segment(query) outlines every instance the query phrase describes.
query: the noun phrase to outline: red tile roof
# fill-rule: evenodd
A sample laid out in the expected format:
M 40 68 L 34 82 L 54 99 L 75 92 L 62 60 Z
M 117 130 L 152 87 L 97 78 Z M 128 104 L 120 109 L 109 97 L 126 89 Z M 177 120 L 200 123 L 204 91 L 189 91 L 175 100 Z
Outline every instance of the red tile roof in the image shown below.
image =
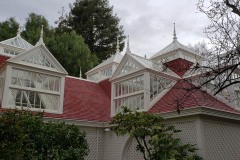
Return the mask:
M 215 98 L 209 94 L 199 89 L 190 91 L 189 91 L 185 89 L 194 86 L 183 80 L 181 80 L 175 84 L 158 102 L 153 105 L 149 111 L 151 113 L 156 113 L 171 112 L 176 111 L 177 113 L 177 104 L 180 104 L 185 109 L 192 108 L 200 106 L 206 107 L 218 110 L 235 113 L 240 113 L 240 111 L 238 111 L 232 108 L 226 104 Z
M 8 61 L 9 57 L 7 57 L 0 55 L 0 68 L 3 66 L 7 59 Z
M 110 99 L 111 97 L 111 81 L 110 83 L 109 79 L 105 79 L 107 80 L 104 80 L 100 82 L 99 83 L 101 87 L 102 87 L 109 97 Z
M 64 100 L 63 109 L 63 114 L 52 114 L 46 113 L 45 115 L 46 117 L 59 118 L 69 119 L 80 120 L 90 121 L 105 122 L 110 120 L 110 99 L 109 95 L 105 92 L 101 85 L 97 83 L 91 82 L 85 80 L 81 80 L 76 78 L 66 77 L 65 82 Z
M 193 64 L 193 63 L 183 59 L 179 58 L 174 60 L 173 60 L 165 63 L 164 65 L 170 69 L 175 73 L 181 77 L 188 71 Z

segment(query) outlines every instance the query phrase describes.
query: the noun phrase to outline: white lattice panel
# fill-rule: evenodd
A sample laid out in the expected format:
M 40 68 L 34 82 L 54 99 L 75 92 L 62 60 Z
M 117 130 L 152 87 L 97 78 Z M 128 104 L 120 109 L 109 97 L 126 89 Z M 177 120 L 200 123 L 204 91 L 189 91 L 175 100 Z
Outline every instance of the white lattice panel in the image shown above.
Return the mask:
M 103 160 L 103 155 L 104 147 L 103 142 L 104 144 L 104 131 L 102 129 L 92 128 L 81 128 L 86 132 L 86 136 L 90 151 L 88 155 L 85 159 L 88 160 Z
M 137 142 L 133 137 L 129 142 L 127 149 L 127 151 L 125 156 L 126 160 L 142 160 L 144 159 L 142 154 L 141 152 L 136 150 Z
M 206 160 L 239 160 L 240 158 L 240 125 L 236 125 L 224 123 L 209 121 L 204 121 L 203 124 L 204 137 L 205 157 Z
M 181 130 L 181 132 L 179 133 L 177 133 L 176 137 L 181 139 L 181 142 L 184 144 L 195 144 L 193 145 L 197 144 L 197 137 L 196 122 L 194 121 L 184 121 L 182 122 L 177 122 L 173 124 L 176 128 L 177 129 Z

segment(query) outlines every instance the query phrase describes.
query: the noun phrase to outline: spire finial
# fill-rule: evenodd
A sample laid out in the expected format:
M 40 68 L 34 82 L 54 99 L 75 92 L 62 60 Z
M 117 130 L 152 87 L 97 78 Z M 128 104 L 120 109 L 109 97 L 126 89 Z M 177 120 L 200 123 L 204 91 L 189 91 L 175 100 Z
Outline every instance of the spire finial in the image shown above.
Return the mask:
M 118 37 L 117 38 L 117 42 L 116 49 L 116 53 L 120 53 L 120 49 Z
M 45 45 L 43 39 L 43 25 L 41 25 L 41 29 L 39 41 L 38 40 L 37 45 L 43 44 L 44 45 Z
M 175 27 L 175 22 L 174 24 L 174 28 L 173 39 L 176 40 L 177 40 Z
M 131 53 L 129 45 L 129 34 L 127 37 L 127 44 L 126 53 Z
M 21 35 L 20 25 L 19 24 L 17 35 L 17 37 L 20 37 Z
M 79 78 L 82 79 L 82 75 L 81 66 L 80 68 L 80 73 Z

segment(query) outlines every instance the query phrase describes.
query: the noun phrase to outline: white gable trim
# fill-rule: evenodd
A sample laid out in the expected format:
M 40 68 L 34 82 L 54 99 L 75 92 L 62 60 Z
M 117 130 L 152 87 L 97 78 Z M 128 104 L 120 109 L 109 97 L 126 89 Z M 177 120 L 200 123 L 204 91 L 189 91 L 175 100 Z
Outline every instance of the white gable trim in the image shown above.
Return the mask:
M 42 45 L 38 45 L 27 51 L 8 60 L 7 61 L 7 62 L 12 63 L 28 66 L 35 67 L 33 68 L 38 68 L 48 70 L 55 72 L 59 72 L 66 75 L 67 74 L 68 74 L 67 72 L 56 59 L 45 46 L 41 44 Z M 50 60 L 53 64 L 55 68 L 46 67 L 29 63 L 21 61 L 26 58 L 30 55 L 33 54 L 34 51 L 38 51 L 36 50 L 41 50 L 47 58 L 51 59 Z
M 128 54 L 125 54 L 117 68 L 114 73 L 110 79 L 110 81 L 115 79 L 118 78 L 122 77 L 140 70 L 146 68 L 145 66 L 140 63 L 134 58 Z M 121 68 L 125 65 L 127 58 L 128 58 L 138 66 L 140 68 L 137 70 L 135 70 L 126 74 L 122 74 L 118 73 L 123 69 Z

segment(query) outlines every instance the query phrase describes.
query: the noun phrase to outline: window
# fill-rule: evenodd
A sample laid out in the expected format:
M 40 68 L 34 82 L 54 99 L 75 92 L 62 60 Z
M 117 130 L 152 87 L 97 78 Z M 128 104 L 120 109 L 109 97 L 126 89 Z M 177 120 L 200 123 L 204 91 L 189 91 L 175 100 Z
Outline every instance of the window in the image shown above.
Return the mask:
M 8 49 L 4 49 L 4 53 L 12 55 L 18 55 L 19 53 Z
M 113 101 L 115 113 L 117 113 L 121 111 L 121 107 L 124 106 L 126 106 L 133 110 L 142 109 L 144 108 L 144 84 L 143 75 L 141 75 L 130 79 L 119 82 L 114 84 L 114 88 L 115 92 L 114 95 L 114 99 Z
M 168 85 L 172 82 L 170 80 L 156 75 L 151 74 L 150 77 L 150 100 L 152 100 L 164 90 L 169 87 L 171 87 Z
M 46 74 L 30 71 L 20 69 L 12 68 L 12 74 L 9 92 L 8 101 L 8 105 L 23 108 L 28 107 L 26 108 L 39 109 L 51 111 L 58 111 L 60 103 L 60 89 L 61 77 Z
M 109 68 L 102 70 L 101 71 L 101 79 L 102 79 L 112 76 L 112 67 L 109 67 Z

